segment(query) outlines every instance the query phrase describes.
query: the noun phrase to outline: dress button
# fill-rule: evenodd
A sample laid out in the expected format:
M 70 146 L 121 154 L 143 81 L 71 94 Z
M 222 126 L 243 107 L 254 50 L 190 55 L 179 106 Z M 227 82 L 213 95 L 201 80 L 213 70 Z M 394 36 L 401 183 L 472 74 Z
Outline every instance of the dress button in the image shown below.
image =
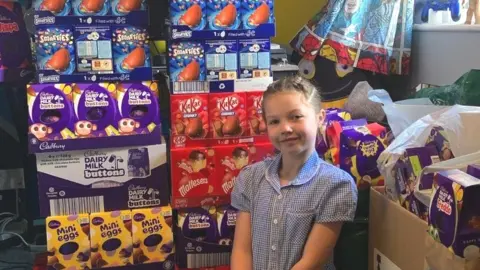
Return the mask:
M 277 218 L 276 220 L 275 218 L 273 221 L 274 224 L 277 224 L 278 222 Z
M 277 198 L 280 200 L 284 197 L 280 194 L 280 196 L 279 194 Z
M 276 246 L 274 245 L 273 244 L 271 248 L 274 252 L 276 250 Z

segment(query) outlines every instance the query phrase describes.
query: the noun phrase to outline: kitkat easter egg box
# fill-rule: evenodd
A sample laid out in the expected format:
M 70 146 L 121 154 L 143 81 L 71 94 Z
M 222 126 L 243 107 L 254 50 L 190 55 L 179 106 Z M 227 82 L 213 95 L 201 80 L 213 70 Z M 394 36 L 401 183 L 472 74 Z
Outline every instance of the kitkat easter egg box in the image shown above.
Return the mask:
M 52 13 L 53 15 L 58 16 L 66 16 L 70 15 L 71 7 L 71 0 L 34 0 L 33 2 L 33 6 L 36 11 L 48 11 Z
M 171 207 L 162 207 L 160 208 L 152 208 L 140 209 L 132 211 L 132 215 L 133 219 L 132 224 L 133 246 L 133 260 L 135 265 L 151 263 L 162 263 L 161 269 L 174 269 L 174 255 L 175 251 L 174 244 L 172 226 L 172 211 Z
M 172 188 L 172 195 L 174 199 L 179 198 L 197 198 L 212 195 L 214 191 L 215 179 L 215 151 L 210 148 L 198 148 L 171 149 L 171 174 L 172 180 L 171 184 Z
M 120 211 L 93 213 L 90 216 L 90 220 L 91 258 L 92 269 L 120 266 L 124 266 L 133 264 L 132 220 L 132 215 L 130 210 L 123 210 L 125 211 Z
M 72 4 L 73 14 L 77 16 L 104 16 L 109 14 L 110 12 L 110 0 L 71 0 Z
M 249 132 L 248 134 L 252 136 L 267 135 L 267 128 L 264 117 L 262 108 L 263 98 L 263 92 L 247 92 L 247 108 Z
M 195 30 L 202 30 L 206 28 L 207 23 L 207 19 L 206 17 L 207 13 L 206 8 L 206 4 L 204 0 L 170 0 L 170 10 L 171 22 L 173 26 L 184 26 L 188 29 Z M 172 34 L 175 35 L 175 33 Z
M 133 11 L 144 10 L 146 10 L 147 6 L 146 0 L 111 0 L 111 2 L 112 14 L 118 16 L 126 15 Z
M 270 23 L 274 23 L 274 5 L 273 0 L 242 0 L 242 23 L 244 29 L 253 29 L 263 24 Z
M 151 67 L 150 59 L 151 57 L 149 43 L 149 37 L 146 29 L 132 26 L 120 26 L 116 27 L 112 27 L 112 41 L 114 65 L 114 69 L 116 73 L 130 73 L 136 69 L 142 68 Z
M 462 171 L 454 169 L 436 173 L 434 177 L 432 198 L 430 203 L 429 216 L 428 222 L 430 235 L 437 241 L 441 243 L 457 256 L 470 260 L 478 258 L 480 247 L 480 207 L 480 179 L 472 176 Z
M 218 138 L 239 137 L 248 134 L 248 122 L 246 112 L 246 93 L 217 93 L 209 95 L 209 111 L 210 131 L 213 138 Z
M 228 146 L 219 146 L 215 147 L 216 171 L 217 174 L 216 179 L 218 182 L 215 186 L 218 188 L 214 192 L 220 195 L 229 195 L 232 191 L 235 184 L 236 179 L 239 173 L 242 168 L 249 164 L 250 153 L 247 145 L 230 145 Z
M 208 28 L 214 30 L 233 30 L 241 28 L 241 0 L 207 0 L 207 10 Z
M 46 219 L 46 234 L 48 259 L 47 264 L 51 269 L 74 269 L 76 270 L 91 269 L 90 256 L 90 241 L 89 237 L 90 223 L 88 214 L 83 214 L 79 215 L 59 216 L 51 216 Z
M 178 148 L 200 146 L 206 146 L 206 139 L 209 133 L 208 106 L 208 94 L 187 94 L 185 95 L 172 95 L 170 98 L 172 133 L 172 148 Z
M 75 70 L 75 58 L 76 54 L 73 40 L 74 38 L 72 28 L 67 26 L 43 26 L 36 28 L 35 39 L 35 48 L 37 64 L 37 70 L 42 73 L 50 74 L 71 75 Z

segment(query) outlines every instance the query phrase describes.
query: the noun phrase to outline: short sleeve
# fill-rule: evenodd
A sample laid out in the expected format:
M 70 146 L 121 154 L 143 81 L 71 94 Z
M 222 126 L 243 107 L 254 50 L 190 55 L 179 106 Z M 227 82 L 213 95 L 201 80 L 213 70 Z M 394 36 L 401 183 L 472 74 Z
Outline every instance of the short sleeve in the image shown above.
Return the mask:
M 251 209 L 252 187 L 252 170 L 251 166 L 247 166 L 241 170 L 235 182 L 235 185 L 232 192 L 231 197 L 231 205 L 240 211 L 246 212 L 250 213 Z
M 341 172 L 335 174 L 335 177 L 329 182 L 328 187 L 325 192 L 325 195 L 321 202 L 320 202 L 316 218 L 316 223 L 324 223 L 341 222 L 352 221 L 354 220 L 357 203 L 358 191 L 352 177 L 348 173 L 338 170 Z

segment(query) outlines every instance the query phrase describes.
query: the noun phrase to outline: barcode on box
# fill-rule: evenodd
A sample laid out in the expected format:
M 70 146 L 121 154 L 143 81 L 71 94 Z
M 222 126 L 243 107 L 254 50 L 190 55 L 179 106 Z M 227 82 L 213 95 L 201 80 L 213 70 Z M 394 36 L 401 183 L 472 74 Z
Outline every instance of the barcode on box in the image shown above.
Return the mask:
M 215 266 L 228 265 L 230 262 L 230 253 L 212 253 L 210 254 L 187 254 L 187 268 L 191 268 L 210 267 Z
M 190 93 L 208 93 L 208 86 L 207 82 L 203 81 L 199 81 L 191 82 L 193 81 L 189 81 L 187 82 L 175 82 L 173 85 L 173 93 L 175 94 Z
M 50 200 L 50 215 L 53 216 L 69 215 L 76 214 L 92 213 L 99 212 L 104 212 L 104 196 L 95 196 L 93 197 L 81 197 L 75 198 L 53 199 Z

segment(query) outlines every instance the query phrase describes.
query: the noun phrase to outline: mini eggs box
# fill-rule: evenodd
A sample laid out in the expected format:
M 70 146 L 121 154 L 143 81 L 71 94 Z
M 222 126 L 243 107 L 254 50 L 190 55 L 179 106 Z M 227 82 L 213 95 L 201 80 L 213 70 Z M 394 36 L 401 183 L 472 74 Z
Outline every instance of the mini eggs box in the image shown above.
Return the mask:
M 132 11 L 142 10 L 146 10 L 146 0 L 111 0 L 112 14 L 118 16 L 126 15 L 127 14 Z
M 170 77 L 172 82 L 205 81 L 206 75 L 204 45 L 199 42 L 178 42 L 170 45 L 169 50 L 169 55 L 170 59 L 169 64 Z
M 71 5 L 71 0 L 35 0 L 33 4 L 34 9 L 37 11 L 50 11 L 53 15 L 58 16 L 66 16 L 70 15 L 71 9 L 72 3 Z
M 273 15 L 274 11 L 274 7 L 273 0 L 242 0 L 242 23 L 244 29 L 253 29 L 257 27 L 262 24 L 270 23 L 274 23 L 274 17 Z
M 35 38 L 35 42 L 37 65 L 37 70 L 53 70 L 62 75 L 67 75 L 72 74 L 75 70 L 75 48 L 73 42 L 73 33 L 71 27 L 56 26 L 54 27 L 37 27 Z
M 208 25 L 209 29 L 214 30 L 233 30 L 241 28 L 241 0 L 207 0 L 207 11 Z
M 152 67 L 150 62 L 151 58 L 149 44 L 149 37 L 146 29 L 142 28 L 127 26 L 121 26 L 117 27 L 112 27 L 112 41 L 114 64 L 115 68 L 113 69 L 118 73 L 131 73 L 134 69 L 144 67 Z
M 202 30 L 206 28 L 207 22 L 207 13 L 205 0 L 170 0 L 170 11 L 171 21 L 173 25 L 183 25 L 188 27 L 193 30 Z
M 109 14 L 110 12 L 110 0 L 71 0 L 72 4 L 73 14 L 77 16 L 104 16 Z

